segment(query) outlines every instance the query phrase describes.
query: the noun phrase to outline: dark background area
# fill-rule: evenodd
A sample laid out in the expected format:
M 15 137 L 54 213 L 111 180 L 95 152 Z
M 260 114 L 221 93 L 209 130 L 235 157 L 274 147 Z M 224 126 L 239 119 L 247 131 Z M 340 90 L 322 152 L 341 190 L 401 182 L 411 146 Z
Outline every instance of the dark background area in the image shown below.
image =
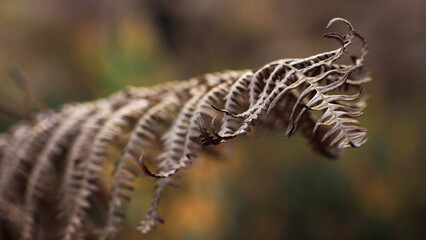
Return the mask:
M 426 166 L 424 144 L 425 140 L 426 38 L 426 2 L 422 0 L 399 0 L 319 1 L 297 0 L 284 1 L 272 0 L 201 1 L 197 0 L 104 1 L 2 0 L 0 4 L 0 102 L 17 109 L 23 108 L 23 96 L 10 75 L 11 69 L 19 69 L 29 81 L 32 90 L 52 109 L 68 102 L 86 101 L 106 96 L 129 85 L 148 86 L 167 81 L 184 79 L 208 72 L 230 69 L 256 68 L 272 60 L 289 57 L 305 57 L 338 47 L 336 42 L 321 37 L 329 20 L 337 16 L 347 18 L 369 42 L 370 50 L 366 64 L 374 80 L 365 87 L 369 95 L 367 113 L 361 120 L 362 125 L 369 129 L 369 141 L 361 149 L 350 149 L 337 161 L 329 161 L 314 154 L 303 139 L 297 136 L 284 142 L 284 133 L 280 132 L 257 139 L 240 139 L 232 142 L 229 157 L 222 161 L 204 161 L 200 159 L 180 179 L 181 189 L 167 191 L 161 210 L 166 221 L 159 229 L 145 237 L 134 230 L 150 201 L 151 193 L 144 178 L 139 187 L 144 191 L 138 192 L 128 207 L 132 208 L 120 239 L 367 239 L 422 239 L 426 234 Z M 4 131 L 17 120 L 0 114 L 0 130 Z

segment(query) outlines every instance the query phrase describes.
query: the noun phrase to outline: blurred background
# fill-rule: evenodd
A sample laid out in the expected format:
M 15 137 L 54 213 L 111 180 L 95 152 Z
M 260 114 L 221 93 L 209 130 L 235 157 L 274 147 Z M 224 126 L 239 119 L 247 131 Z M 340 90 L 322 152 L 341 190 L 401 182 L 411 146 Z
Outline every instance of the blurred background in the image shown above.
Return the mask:
M 148 86 L 167 81 L 185 79 L 208 72 L 230 69 L 256 68 L 270 61 L 287 57 L 304 57 L 337 48 L 336 42 L 321 38 L 329 19 L 339 16 L 350 20 L 369 42 L 370 50 L 366 64 L 374 80 L 365 88 L 370 97 L 366 114 L 361 120 L 362 125 L 369 129 L 369 141 L 361 149 L 348 149 L 338 161 L 330 161 L 314 154 L 302 138 L 296 136 L 285 142 L 283 131 L 256 139 L 237 139 L 228 158 L 217 161 L 198 161 L 179 178 L 182 188 L 168 190 L 160 208 L 166 223 L 148 235 L 141 235 L 134 230 L 151 201 L 150 180 L 141 180 L 141 190 L 127 207 L 131 209 L 119 239 L 383 239 L 424 239 L 426 235 L 426 167 L 425 148 L 420 146 L 425 142 L 426 62 L 426 0 L 361 0 L 355 1 L 261 0 L 205 0 L 125 0 L 121 1 L 105 0 L 65 1 L 43 0 L 1 0 L 0 5 L 0 102 L 18 110 L 25 101 L 12 76 L 20 73 L 30 82 L 31 90 L 51 108 L 57 108 L 65 102 L 86 101 L 106 96 L 127 86 Z M 17 120 L 0 114 L 0 131 L 8 129 Z

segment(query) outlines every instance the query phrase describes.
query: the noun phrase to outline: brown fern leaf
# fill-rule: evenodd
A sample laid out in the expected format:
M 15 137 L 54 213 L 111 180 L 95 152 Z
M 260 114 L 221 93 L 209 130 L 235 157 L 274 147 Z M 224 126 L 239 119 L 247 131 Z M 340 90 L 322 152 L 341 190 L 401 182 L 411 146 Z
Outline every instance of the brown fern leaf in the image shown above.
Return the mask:
M 84 164 L 82 163 L 87 157 L 87 155 L 90 150 L 89 146 L 103 125 L 107 118 L 111 113 L 112 105 L 105 101 L 100 101 L 94 104 L 95 112 L 90 118 L 88 118 L 82 123 L 80 132 L 73 143 L 65 159 L 66 160 L 64 172 L 64 176 L 62 176 L 60 198 L 60 207 L 61 209 L 59 217 L 58 215 L 59 220 L 67 222 L 71 214 L 72 208 L 77 192 L 81 187 L 81 183 L 83 172 L 83 168 Z
M 143 116 L 143 113 L 151 106 L 148 102 L 157 101 L 150 98 L 152 91 L 145 94 L 146 95 L 141 95 L 142 99 L 137 101 L 133 101 L 123 107 L 115 113 L 107 121 L 100 132 L 96 136 L 86 161 L 88 161 L 83 174 L 81 186 L 74 201 L 74 204 L 65 237 L 67 239 L 72 238 L 82 225 L 82 222 L 85 217 L 85 213 L 84 208 L 91 208 L 88 198 L 96 187 L 92 184 L 97 178 L 98 173 L 102 170 L 98 165 L 104 161 L 105 150 L 107 146 L 106 143 L 113 141 L 113 140 L 118 141 L 119 135 L 123 133 L 123 129 L 130 124 L 129 119 L 138 119 Z M 155 91 L 157 99 L 161 98 L 165 88 L 160 87 Z M 191 86 L 198 83 L 197 81 L 193 81 L 187 86 L 182 88 L 187 90 Z M 124 183 L 120 183 L 118 187 L 128 187 Z
M 162 137 L 164 141 L 164 148 L 158 159 L 159 163 L 158 168 L 158 173 L 153 174 L 148 171 L 149 175 L 159 178 L 166 178 L 157 181 L 156 189 L 151 207 L 144 220 L 140 222 L 138 230 L 145 233 L 156 227 L 156 222 L 163 222 L 158 211 L 158 203 L 164 189 L 167 185 L 175 186 L 177 184 L 168 177 L 174 174 L 180 169 L 187 166 L 190 162 L 190 158 L 196 156 L 189 148 L 199 148 L 199 143 L 194 141 L 194 137 L 196 137 L 198 128 L 198 115 L 196 112 L 205 114 L 208 118 L 212 114 L 204 109 L 211 110 L 208 106 L 212 103 L 220 100 L 219 96 L 224 96 L 226 92 L 226 86 L 229 86 L 242 72 L 226 72 L 222 74 L 206 75 L 207 84 L 201 89 L 192 89 L 191 98 L 185 103 L 170 130 Z M 145 170 L 146 167 L 142 165 Z
M 22 183 L 21 178 L 27 179 L 31 169 L 37 156 L 44 146 L 44 145 L 58 125 L 61 119 L 58 115 L 51 113 L 47 113 L 39 116 L 41 120 L 36 124 L 32 126 L 31 130 L 27 131 L 26 130 L 27 136 L 22 136 L 22 141 L 17 140 L 23 145 L 18 146 L 18 145 L 11 147 L 11 154 L 17 154 L 11 157 L 11 161 L 9 166 L 5 166 L 6 169 L 1 176 L 0 187 L 0 199 L 5 200 L 14 201 L 16 197 L 22 197 L 23 190 L 25 187 Z
M 143 173 L 156 181 L 152 203 L 146 215 L 137 228 L 141 233 L 147 233 L 163 222 L 158 209 L 160 199 L 166 187 L 178 185 L 173 178 L 183 168 L 187 168 L 199 152 L 209 152 L 207 145 L 216 145 L 241 135 L 251 134 L 256 135 L 272 130 L 286 130 L 285 138 L 292 136 L 299 129 L 317 152 L 328 157 L 337 157 L 344 148 L 361 146 L 367 139 L 367 130 L 361 126 L 357 120 L 366 106 L 362 89 L 370 79 L 363 66 L 368 48 L 365 40 L 346 19 L 334 18 L 327 27 L 338 22 L 346 24 L 350 30 L 346 34 L 328 33 L 323 36 L 336 40 L 340 45 L 338 49 L 305 58 L 282 59 L 266 64 L 258 69 L 207 74 L 187 81 L 172 82 L 148 88 L 130 87 L 125 91 L 91 103 L 66 105 L 57 112 L 49 111 L 34 115 L 34 119 L 23 121 L 4 134 L 0 135 L 0 236 L 6 235 L 24 239 L 114 239 L 124 219 L 123 201 L 129 201 L 135 188 L 133 184 L 141 169 Z M 107 186 L 100 176 L 103 163 L 111 159 L 109 148 L 115 147 L 121 150 L 113 175 L 114 179 L 112 186 Z M 350 45 L 357 39 L 362 42 L 361 55 L 350 64 L 339 64 L 338 60 L 348 54 Z M 88 213 L 88 209 L 106 211 L 107 219 L 100 221 Z M 54 234 L 49 226 L 58 227 Z
M 46 197 L 45 195 L 49 192 L 53 192 L 54 185 L 52 183 L 57 182 L 56 175 L 57 163 L 65 153 L 69 147 L 69 143 L 78 133 L 80 129 L 80 126 L 94 111 L 93 107 L 83 105 L 81 106 L 76 106 L 77 109 L 73 109 L 71 115 L 61 123 L 57 130 L 52 135 L 42 153 L 40 154 L 39 159 L 35 164 L 29 179 L 25 198 L 26 214 L 23 232 L 23 239 L 33 239 L 34 233 L 35 214 L 37 210 L 38 201 Z
M 338 39 L 343 46 L 339 49 L 312 57 L 306 60 L 282 61 L 275 65 L 273 63 L 274 70 L 270 71 L 271 65 L 267 65 L 256 72 L 249 86 L 250 104 L 249 109 L 242 113 L 238 114 L 231 114 L 232 117 L 245 119 L 240 127 L 232 133 L 218 135 L 218 138 L 222 140 L 230 139 L 250 131 L 250 125 L 260 117 L 264 112 L 270 113 L 283 96 L 292 92 L 296 92 L 300 88 L 301 93 L 293 107 L 290 117 L 289 125 L 286 134 L 286 138 L 292 135 L 295 131 L 304 113 L 309 110 L 325 111 L 324 115 L 318 121 L 314 129 L 314 133 L 320 125 L 335 125 L 324 135 L 323 141 L 338 131 L 339 135 L 331 141 L 330 146 L 339 143 L 337 147 L 339 149 L 346 147 L 357 147 L 361 145 L 365 142 L 365 129 L 353 125 L 359 125 L 357 121 L 353 119 L 348 120 L 342 117 L 359 117 L 362 110 L 352 107 L 344 107 L 340 102 L 352 101 L 359 97 L 359 93 L 353 96 L 343 95 L 327 95 L 327 93 L 337 89 L 345 84 L 351 74 L 356 70 L 362 67 L 364 58 L 367 51 L 365 41 L 353 29 L 352 25 L 344 19 L 336 18 L 330 21 L 328 27 L 336 21 L 344 21 L 349 27 L 351 33 L 341 36 L 336 33 L 325 34 L 326 37 Z M 364 44 L 361 58 L 356 60 L 354 65 L 334 67 L 330 65 L 343 56 L 344 52 L 356 37 L 361 38 Z M 321 86 L 317 83 L 324 80 L 328 80 L 326 85 Z M 305 100 L 309 95 L 313 95 L 306 103 Z M 228 110 L 220 110 L 223 112 L 229 115 Z M 350 84 L 356 84 L 358 81 L 351 81 Z M 338 100 L 341 104 L 334 104 Z
M 2 137 L 2 146 L 3 144 L 1 157 L 2 159 L 0 163 L 0 177 L 1 175 L 2 177 L 12 164 L 12 162 L 15 156 L 14 155 L 16 152 L 17 146 L 21 146 L 24 140 L 25 142 L 26 138 L 25 135 L 26 137 L 27 132 L 31 129 L 31 125 L 27 123 L 23 123 L 20 125 L 16 126 L 11 129 L 9 134 L 3 134 Z
M 106 149 L 111 142 L 116 141 L 118 142 L 121 134 L 123 134 L 125 128 L 130 128 L 133 121 L 139 118 L 142 112 L 150 106 L 148 101 L 142 98 L 141 100 L 133 101 L 122 107 L 111 115 L 110 118 L 106 119 L 103 126 L 95 137 L 92 144 L 89 149 L 87 156 L 82 163 L 82 178 L 79 184 L 80 188 L 78 189 L 74 200 L 72 206 L 68 227 L 65 234 L 65 239 L 73 239 L 84 219 L 85 215 L 85 209 L 91 207 L 88 198 L 92 193 L 92 191 L 97 191 L 97 186 L 93 183 L 97 181 L 97 176 L 102 170 L 99 165 L 105 160 Z
M 228 76 L 216 76 L 212 75 L 207 77 L 211 82 L 211 86 L 194 89 L 194 93 L 191 99 L 186 103 L 171 130 L 164 137 L 166 144 L 165 150 L 159 159 L 161 171 L 154 176 L 158 177 L 168 177 L 176 173 L 179 169 L 184 168 L 191 162 L 190 158 L 197 156 L 189 148 L 199 148 L 199 143 L 194 141 L 194 138 L 198 137 L 198 127 L 197 120 L 198 115 L 193 113 L 200 113 L 212 118 L 211 105 L 222 101 L 222 99 L 228 90 L 235 77 L 231 74 Z
M 110 202 L 107 218 L 107 223 L 104 229 L 101 239 L 109 239 L 113 237 L 118 230 L 118 227 L 125 216 L 124 212 L 120 209 L 122 205 L 122 200 L 130 201 L 130 197 L 123 191 L 133 191 L 134 189 L 131 183 L 134 182 L 138 174 L 132 165 L 138 164 L 137 160 L 138 156 L 147 157 L 147 156 L 143 154 L 141 149 L 148 148 L 151 146 L 151 142 L 157 140 L 160 136 L 158 125 L 171 121 L 172 117 L 168 112 L 172 110 L 176 103 L 176 99 L 172 97 L 166 97 L 165 99 L 148 110 L 139 121 L 136 127 L 131 134 L 128 142 L 118 163 L 114 184 L 112 188 L 112 198 Z
M 108 212 L 107 223 L 102 234 L 101 239 L 110 239 L 117 231 L 117 227 L 122 221 L 125 215 L 121 210 L 122 200 L 130 201 L 130 196 L 122 191 L 127 190 L 133 191 L 131 184 L 138 175 L 133 166 L 141 165 L 144 166 L 142 159 L 150 158 L 144 150 L 151 147 L 153 142 L 158 142 L 163 130 L 162 125 L 167 126 L 173 119 L 173 112 L 180 108 L 189 90 L 199 85 L 202 79 L 194 79 L 180 84 L 175 84 L 174 88 L 170 91 L 158 102 L 149 109 L 138 121 L 135 128 L 131 133 L 118 164 L 114 184 L 112 188 L 113 193 Z M 144 173 L 150 173 L 146 169 Z M 141 159 L 140 163 L 138 159 Z

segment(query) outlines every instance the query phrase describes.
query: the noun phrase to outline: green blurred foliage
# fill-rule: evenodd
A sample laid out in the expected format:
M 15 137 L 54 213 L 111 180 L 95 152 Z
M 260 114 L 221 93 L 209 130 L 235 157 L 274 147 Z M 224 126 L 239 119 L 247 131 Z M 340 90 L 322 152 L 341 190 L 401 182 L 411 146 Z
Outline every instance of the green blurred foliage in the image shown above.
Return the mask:
M 370 95 L 368 109 L 360 122 L 369 129 L 369 141 L 363 148 L 347 150 L 339 161 L 327 161 L 311 152 L 304 141 L 296 136 L 284 142 L 281 131 L 258 139 L 232 141 L 229 159 L 219 161 L 213 159 L 197 160 L 192 168 L 184 172 L 179 190 L 168 190 L 160 208 L 167 223 L 145 237 L 149 239 L 411 239 L 422 239 L 426 234 L 426 165 L 423 144 L 425 140 L 425 72 L 426 34 L 421 25 L 426 22 L 425 1 L 419 0 L 337 1 L 279 0 L 247 1 L 202 1 L 190 0 L 168 1 L 104 1 L 2 0 L 0 6 L 0 100 L 21 109 L 23 96 L 7 72 L 15 65 L 25 74 L 34 93 L 42 98 L 50 107 L 57 108 L 65 102 L 92 100 L 122 89 L 129 85 L 147 86 L 166 81 L 184 79 L 207 72 L 229 69 L 255 68 L 271 60 L 287 57 L 304 57 L 336 47 L 336 43 L 320 37 L 328 20 L 337 16 L 348 18 L 370 43 L 367 67 L 371 70 L 374 81 L 365 88 Z M 153 180 L 142 178 L 138 184 L 138 191 L 129 205 L 128 218 L 119 239 L 143 239 L 135 227 L 149 205 Z M 0 115 L 0 130 L 4 130 L 17 120 Z

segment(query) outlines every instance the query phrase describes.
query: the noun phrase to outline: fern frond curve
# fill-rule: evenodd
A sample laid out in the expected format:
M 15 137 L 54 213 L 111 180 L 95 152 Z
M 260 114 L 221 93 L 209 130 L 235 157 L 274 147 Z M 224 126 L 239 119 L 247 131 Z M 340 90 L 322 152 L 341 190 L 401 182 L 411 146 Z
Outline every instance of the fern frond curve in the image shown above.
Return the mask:
M 37 114 L 34 120 L 22 122 L 0 137 L 0 211 L 0 223 L 6 222 L 21 239 L 39 239 L 47 231 L 35 216 L 46 214 L 40 210 L 40 202 L 56 194 L 57 198 L 51 201 L 60 210 L 56 217 L 62 227 L 55 238 L 70 239 L 85 239 L 91 237 L 102 239 L 113 239 L 124 220 L 123 201 L 130 201 L 135 179 L 142 173 L 156 181 L 152 203 L 145 217 L 136 228 L 140 232 L 147 233 L 163 222 L 158 208 L 161 197 L 167 186 L 178 186 L 174 177 L 197 157 L 198 152 L 208 152 L 206 145 L 217 145 L 242 135 L 263 133 L 272 129 L 283 130 L 287 139 L 297 131 L 305 132 L 304 136 L 319 153 L 328 157 L 337 157 L 344 148 L 359 147 L 367 141 L 367 129 L 362 127 L 357 118 L 363 115 L 365 106 L 363 86 L 371 80 L 364 69 L 365 57 L 368 51 L 367 42 L 346 19 L 334 18 L 328 23 L 327 28 L 340 22 L 347 25 L 349 30 L 346 34 L 328 33 L 323 36 L 336 40 L 341 46 L 334 50 L 304 58 L 281 59 L 268 63 L 257 69 L 249 70 L 216 72 L 191 79 L 163 84 L 150 88 L 131 88 L 105 99 L 87 103 L 66 105 L 57 112 L 48 111 Z M 112 146 L 121 150 L 113 177 L 114 181 L 109 191 L 104 188 L 101 180 L 102 163 L 111 159 L 108 150 Z M 94 200 L 97 193 L 105 193 L 110 199 L 106 207 L 106 220 L 100 226 L 86 213 L 98 203 Z M 348 54 L 350 44 L 359 39 L 362 44 L 361 53 L 350 65 L 337 62 Z

